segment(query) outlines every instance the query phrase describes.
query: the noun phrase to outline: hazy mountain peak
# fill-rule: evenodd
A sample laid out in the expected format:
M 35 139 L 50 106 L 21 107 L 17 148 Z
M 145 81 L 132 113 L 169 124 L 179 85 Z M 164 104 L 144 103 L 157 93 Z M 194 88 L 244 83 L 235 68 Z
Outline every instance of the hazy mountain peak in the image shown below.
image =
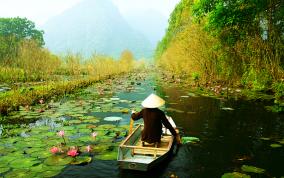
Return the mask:
M 151 45 L 147 38 L 137 31 L 130 27 L 124 19 L 115 5 L 109 0 L 83 0 L 82 2 L 64 12 L 60 15 L 49 20 L 44 26 L 46 46 L 51 50 L 57 53 L 60 53 L 68 51 L 76 52 L 80 52 L 84 55 L 88 56 L 95 52 L 110 55 L 117 58 L 124 49 L 128 49 L 132 51 L 136 57 L 151 57 L 154 45 Z

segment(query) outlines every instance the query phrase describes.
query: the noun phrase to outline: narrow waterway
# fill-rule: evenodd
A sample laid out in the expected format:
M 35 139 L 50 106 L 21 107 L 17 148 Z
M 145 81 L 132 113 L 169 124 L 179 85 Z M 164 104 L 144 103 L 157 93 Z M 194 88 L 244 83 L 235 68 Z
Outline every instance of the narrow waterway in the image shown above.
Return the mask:
M 128 77 L 117 79 L 109 80 L 105 83 L 99 83 L 71 96 L 62 98 L 60 104 L 69 103 L 65 108 L 53 110 L 51 118 L 56 116 L 77 124 L 74 128 L 79 129 L 83 134 L 86 129 L 79 126 L 87 123 L 81 123 L 74 113 L 71 117 L 67 114 L 59 114 L 63 111 L 67 112 L 71 102 L 77 105 L 69 109 L 80 107 L 84 108 L 79 113 L 90 118 L 94 116 L 97 120 L 96 125 L 113 125 L 126 127 L 129 123 L 130 111 L 132 109 L 139 110 L 141 101 L 151 93 L 155 93 L 166 99 L 166 105 L 162 108 L 167 114 L 173 118 L 184 137 L 197 137 L 200 141 L 183 144 L 175 154 L 166 162 L 149 172 L 144 172 L 124 170 L 120 170 L 115 159 L 111 158 L 107 159 L 96 157 L 97 153 L 92 153 L 93 159 L 89 164 L 79 165 L 65 165 L 54 177 L 91 177 L 148 178 L 168 177 L 189 178 L 203 178 L 221 177 L 224 173 L 237 172 L 243 173 L 255 177 L 279 177 L 284 176 L 283 166 L 284 160 L 284 149 L 283 145 L 284 133 L 284 118 L 283 114 L 277 114 L 269 112 L 264 108 L 267 103 L 252 101 L 248 101 L 232 99 L 221 99 L 202 96 L 189 92 L 189 89 L 179 84 L 170 83 L 162 81 L 157 81 L 157 77 L 146 77 L 142 75 L 137 75 L 128 80 Z M 253 173 L 245 172 L 240 168 L 244 165 L 253 166 L 259 168 L 265 169 L 264 173 Z M 13 173 L 17 167 L 10 163 L 4 165 L 0 157 L 0 168 L 11 167 L 7 172 L 0 173 L 0 177 Z M 11 144 L 7 146 L 7 142 L 17 145 L 17 142 L 11 142 L 8 137 L 0 141 L 0 150 L 8 147 L 12 147 Z M 110 122 L 103 119 L 110 116 L 121 117 L 123 120 Z M 13 139 L 24 137 L 23 132 L 19 135 L 13 136 Z M 82 136 L 77 133 L 76 137 L 69 136 L 68 140 Z M 42 175 L 42 172 L 31 174 L 36 177 Z M 56 133 L 62 125 L 56 129 L 47 131 Z M 20 148 L 14 147 L 15 151 L 10 154 L 17 153 Z M 117 145 L 110 145 L 116 151 Z M 69 125 L 68 129 L 72 130 L 72 125 Z M 26 167 L 30 172 L 34 169 Z M 48 111 L 46 111 L 45 118 L 48 116 Z M 7 156 L 7 154 L 3 153 L 2 156 Z M 40 117 L 35 115 L 30 117 Z M 90 144 L 90 142 L 85 143 L 85 145 Z M 32 146 L 26 148 L 30 150 Z M 40 162 L 33 166 L 38 166 Z M 47 162 L 42 160 L 43 164 Z

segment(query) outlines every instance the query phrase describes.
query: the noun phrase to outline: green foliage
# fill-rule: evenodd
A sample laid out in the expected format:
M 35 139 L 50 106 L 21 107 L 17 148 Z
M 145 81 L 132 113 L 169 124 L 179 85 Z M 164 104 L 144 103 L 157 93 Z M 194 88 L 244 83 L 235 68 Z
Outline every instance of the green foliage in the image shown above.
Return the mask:
M 273 89 L 276 94 L 275 93 L 276 101 L 283 101 L 284 103 L 284 81 L 279 81 L 277 82 L 276 82 L 272 85 Z
M 192 0 L 182 0 L 176 7 L 172 13 L 171 14 L 169 21 L 169 26 L 166 32 L 166 34 L 163 38 L 158 44 L 156 48 L 155 57 L 156 59 L 159 58 L 168 47 L 171 41 L 175 36 L 176 34 L 182 30 L 183 26 L 187 25 L 190 21 L 189 12 L 190 14 L 190 5 L 192 4 Z
M 163 39 L 158 45 L 156 51 L 156 64 L 161 67 L 172 75 L 180 76 L 185 74 L 189 77 L 188 80 L 192 79 L 192 73 L 196 73 L 200 74 L 200 84 L 209 84 L 218 83 L 232 86 L 241 84 L 246 88 L 256 91 L 262 91 L 269 90 L 272 84 L 284 78 L 284 73 L 283 69 L 284 63 L 284 38 L 283 17 L 284 7 L 280 0 L 272 1 L 267 0 L 263 1 L 258 0 L 240 1 L 218 0 L 195 0 L 197 1 L 182 0 L 176 7 L 171 15 L 168 28 L 166 34 Z
M 254 68 L 251 68 L 247 71 L 246 71 L 242 77 L 242 81 L 241 79 L 243 85 L 256 91 L 261 91 L 266 89 L 271 85 L 272 81 L 271 75 L 266 70 L 262 70 L 258 71 Z
M 25 18 L 21 18 L 17 17 L 15 18 L 0 18 L 0 62 L 6 64 L 6 65 L 10 65 L 12 64 L 14 59 L 18 56 L 20 47 L 22 42 L 27 40 L 31 40 L 36 42 L 36 44 L 40 47 L 44 45 L 43 32 L 44 31 L 36 30 L 34 22 L 31 21 Z

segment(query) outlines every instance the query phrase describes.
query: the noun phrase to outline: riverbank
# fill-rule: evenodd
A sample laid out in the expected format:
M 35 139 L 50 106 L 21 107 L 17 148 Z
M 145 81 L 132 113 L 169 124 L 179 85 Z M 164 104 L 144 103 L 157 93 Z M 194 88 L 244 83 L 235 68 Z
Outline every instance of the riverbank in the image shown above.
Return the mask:
M 126 73 L 117 74 L 101 77 L 94 77 L 92 76 L 85 78 L 76 79 L 69 81 L 47 82 L 40 85 L 31 86 L 27 86 L 12 90 L 4 92 L 0 94 L 0 112 L 2 117 L 0 119 L 1 122 L 5 122 L 14 123 L 8 116 L 12 111 L 19 111 L 21 107 L 28 111 L 31 109 L 31 106 L 42 105 L 46 103 L 51 100 L 55 100 L 61 96 L 65 96 L 72 93 L 77 92 L 81 89 L 89 86 L 95 83 L 100 82 L 107 82 L 107 80 L 123 75 L 127 75 Z M 38 108 L 36 112 L 44 112 L 44 108 Z M 44 107 L 49 107 L 48 105 L 44 105 Z M 9 121 L 6 120 L 9 118 Z
M 255 101 L 267 101 L 273 104 L 268 106 L 267 105 L 266 109 L 273 112 L 280 113 L 284 113 L 284 81 L 277 83 L 271 85 L 271 87 L 264 90 L 253 90 L 249 88 L 246 88 L 239 83 L 230 83 L 223 81 L 206 81 L 208 82 L 201 81 L 197 78 L 191 77 L 181 77 L 172 73 L 163 70 L 159 70 L 158 78 L 163 82 L 167 82 L 171 84 L 179 85 L 183 87 L 188 89 L 189 95 L 198 94 L 204 96 L 218 98 L 223 98 L 230 99 L 228 98 L 241 99 Z

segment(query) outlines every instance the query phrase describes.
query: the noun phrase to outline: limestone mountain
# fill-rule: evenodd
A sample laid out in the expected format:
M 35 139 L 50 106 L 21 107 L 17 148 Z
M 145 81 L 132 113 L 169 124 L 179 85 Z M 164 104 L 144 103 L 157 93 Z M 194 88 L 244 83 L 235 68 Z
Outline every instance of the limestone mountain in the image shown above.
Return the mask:
M 96 53 L 109 55 L 115 57 L 119 57 L 119 56 L 123 50 L 127 49 L 132 51 L 136 58 L 147 57 L 151 57 L 153 52 L 154 46 L 144 35 L 130 26 L 122 16 L 116 6 L 109 0 L 85 0 L 75 6 L 65 11 L 61 14 L 49 20 L 43 27 L 45 34 L 44 36 L 47 48 L 56 53 L 63 53 L 67 52 L 80 53 L 85 56 L 89 56 Z

